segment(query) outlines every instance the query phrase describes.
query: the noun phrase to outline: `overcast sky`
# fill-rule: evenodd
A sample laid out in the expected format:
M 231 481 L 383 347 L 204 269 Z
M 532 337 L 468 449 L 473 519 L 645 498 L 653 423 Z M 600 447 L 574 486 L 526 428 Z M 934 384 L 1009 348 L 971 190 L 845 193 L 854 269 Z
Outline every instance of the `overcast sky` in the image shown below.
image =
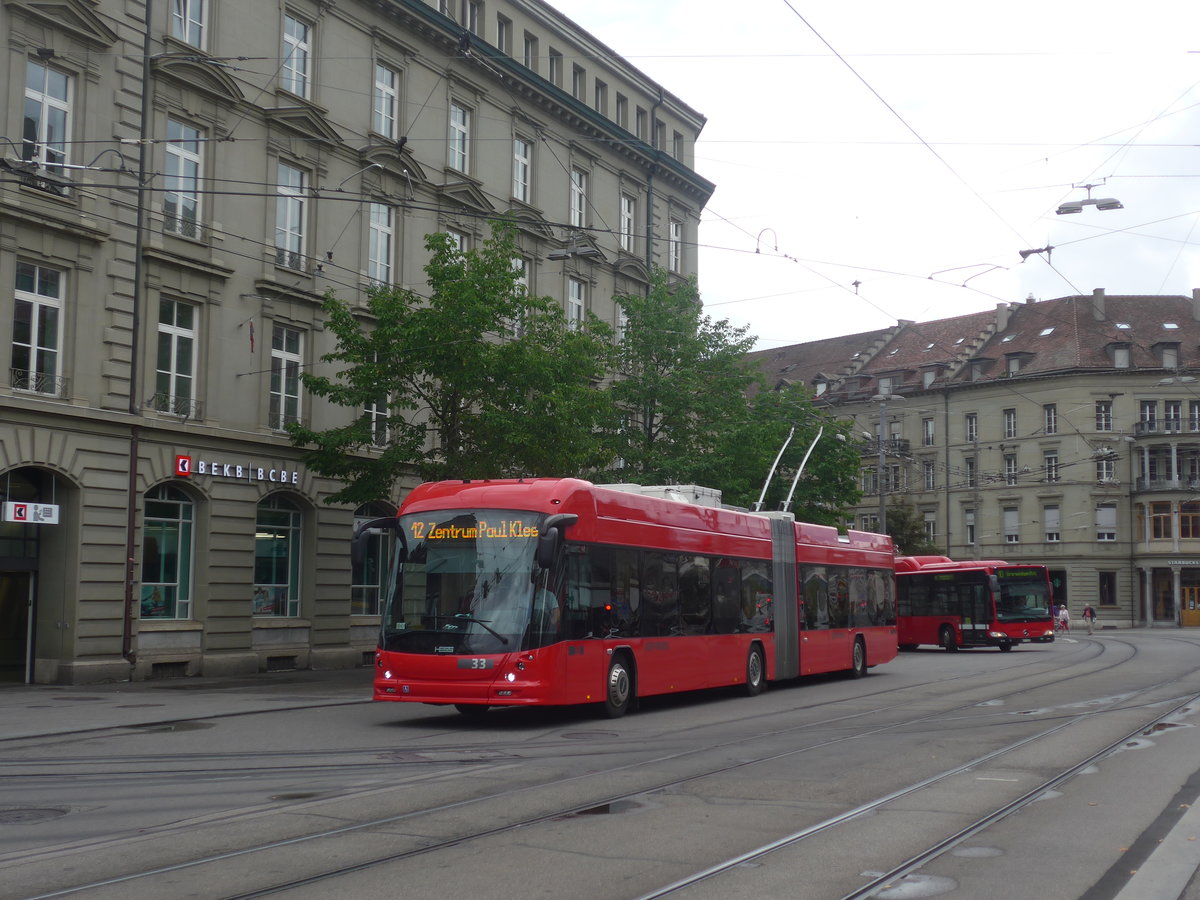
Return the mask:
M 559 10 L 708 118 L 696 151 L 696 170 L 718 186 L 701 220 L 699 258 L 700 286 L 709 314 L 750 328 L 761 349 L 887 326 L 902 318 L 921 321 L 994 307 L 997 302 L 1053 298 L 1105 288 L 1110 294 L 1190 294 L 1200 276 L 1200 3 L 1177 0 L 1142 1 L 1022 0 L 986 4 L 947 0 L 744 0 L 548 0 Z M 1090 196 L 1117 198 L 1125 209 L 1057 216 L 1060 202 L 1089 197 L 1080 185 L 1104 182 Z M 1055 247 L 1022 263 L 1020 250 Z

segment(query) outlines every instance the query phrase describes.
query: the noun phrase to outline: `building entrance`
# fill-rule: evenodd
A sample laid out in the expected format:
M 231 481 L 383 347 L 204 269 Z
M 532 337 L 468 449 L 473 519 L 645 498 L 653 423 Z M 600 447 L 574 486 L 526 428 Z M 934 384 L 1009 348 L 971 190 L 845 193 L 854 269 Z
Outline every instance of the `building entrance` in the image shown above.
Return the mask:
M 33 605 L 33 574 L 29 572 L 0 572 L 0 681 L 26 683 L 30 681 L 30 663 L 34 624 Z

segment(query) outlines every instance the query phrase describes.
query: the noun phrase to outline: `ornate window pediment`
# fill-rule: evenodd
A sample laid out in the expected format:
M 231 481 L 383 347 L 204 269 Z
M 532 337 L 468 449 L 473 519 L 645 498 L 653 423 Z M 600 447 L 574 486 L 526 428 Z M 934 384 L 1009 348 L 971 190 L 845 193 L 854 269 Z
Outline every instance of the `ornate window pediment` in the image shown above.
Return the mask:
M 2 0 L 12 13 L 22 13 L 57 31 L 69 34 L 85 42 L 108 48 L 117 42 L 118 36 L 94 11 L 98 4 L 89 0 Z
M 265 115 L 270 122 L 281 126 L 308 138 L 315 138 L 338 144 L 342 143 L 342 137 L 327 121 L 323 111 L 312 105 L 293 105 L 265 110 Z
M 157 76 L 174 80 L 185 86 L 199 90 L 221 101 L 236 102 L 243 100 L 245 96 L 234 79 L 229 76 L 220 66 L 203 62 L 204 58 L 193 53 L 187 58 L 163 57 L 153 61 L 154 71 Z

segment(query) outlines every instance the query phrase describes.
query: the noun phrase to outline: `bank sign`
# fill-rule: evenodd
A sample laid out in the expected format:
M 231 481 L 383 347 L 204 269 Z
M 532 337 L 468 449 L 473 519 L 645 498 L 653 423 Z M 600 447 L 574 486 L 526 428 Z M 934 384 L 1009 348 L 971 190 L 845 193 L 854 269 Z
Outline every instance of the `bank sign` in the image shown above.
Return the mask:
M 195 475 L 205 475 L 216 478 L 225 478 L 255 482 L 266 482 L 278 484 L 298 485 L 300 471 L 252 465 L 238 464 L 212 460 L 197 459 L 189 455 L 175 455 L 175 474 L 179 477 L 191 477 Z

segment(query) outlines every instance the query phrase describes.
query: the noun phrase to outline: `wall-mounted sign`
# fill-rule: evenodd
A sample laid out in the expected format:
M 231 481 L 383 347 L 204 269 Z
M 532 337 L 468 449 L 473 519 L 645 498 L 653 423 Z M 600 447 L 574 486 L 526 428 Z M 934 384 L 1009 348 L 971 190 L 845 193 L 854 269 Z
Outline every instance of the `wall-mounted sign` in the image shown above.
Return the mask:
M 279 484 L 299 485 L 299 471 L 253 465 L 235 464 L 209 460 L 196 459 L 188 455 L 175 455 L 175 474 L 179 477 L 191 477 L 197 475 L 260 482 L 264 481 Z
M 4 502 L 3 507 L 3 515 L 4 521 L 26 524 L 59 524 L 59 506 L 55 504 L 49 504 L 18 502 Z

